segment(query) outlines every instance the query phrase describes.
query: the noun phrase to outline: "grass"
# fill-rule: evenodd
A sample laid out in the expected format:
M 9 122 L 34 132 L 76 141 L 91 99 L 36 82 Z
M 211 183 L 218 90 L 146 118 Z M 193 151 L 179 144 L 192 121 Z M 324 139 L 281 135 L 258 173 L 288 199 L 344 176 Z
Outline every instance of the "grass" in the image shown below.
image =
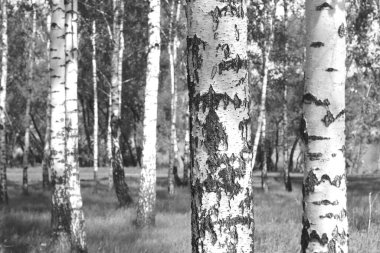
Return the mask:
M 93 193 L 92 173 L 91 168 L 81 169 L 81 177 L 85 179 L 82 183 L 82 190 L 89 252 L 154 253 L 172 253 L 191 252 L 190 237 L 190 195 L 187 188 L 179 188 L 175 197 L 171 198 L 167 195 L 165 175 L 166 171 L 159 171 L 157 186 L 157 207 L 156 226 L 150 230 L 137 230 L 132 224 L 136 215 L 135 206 L 125 209 L 118 208 L 114 192 L 107 191 L 107 169 L 100 168 L 100 178 L 104 178 L 97 194 Z M 8 208 L 0 211 L 0 244 L 7 249 L 1 252 L 44 252 L 44 246 L 49 241 L 50 225 L 50 192 L 42 192 L 40 179 L 41 170 L 33 167 L 30 171 L 30 196 L 21 196 L 21 170 L 9 170 L 9 191 L 10 203 Z M 301 227 L 301 195 L 299 178 L 295 184 L 293 193 L 285 193 L 282 183 L 273 179 L 269 181 L 270 192 L 265 194 L 258 188 L 255 197 L 255 217 L 256 221 L 255 242 L 255 252 L 264 253 L 292 253 L 299 252 L 300 248 L 299 244 Z M 350 235 L 350 253 L 378 253 L 380 248 L 380 197 L 375 201 L 373 207 L 371 230 L 367 232 L 368 220 L 368 193 L 373 191 L 373 195 L 380 191 L 380 178 L 373 178 L 361 179 L 350 180 L 348 187 L 348 196 Z M 133 198 L 137 198 L 138 177 L 136 168 L 129 168 L 125 170 L 129 174 L 127 178 Z

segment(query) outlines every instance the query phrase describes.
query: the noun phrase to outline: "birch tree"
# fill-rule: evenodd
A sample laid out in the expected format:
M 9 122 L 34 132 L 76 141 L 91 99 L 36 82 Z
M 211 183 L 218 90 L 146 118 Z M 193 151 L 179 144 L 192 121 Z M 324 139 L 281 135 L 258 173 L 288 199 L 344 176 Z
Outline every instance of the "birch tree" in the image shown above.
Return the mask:
M 305 76 L 305 89 L 303 99 L 303 118 L 301 124 L 301 136 L 306 148 L 306 166 L 303 183 L 303 225 L 301 241 L 302 252 L 319 252 L 323 253 L 334 252 L 348 253 L 348 227 L 347 220 L 346 199 L 345 148 L 345 94 L 346 24 L 345 0 L 329 2 L 306 0 L 306 24 L 307 38 L 306 42 L 307 50 Z
M 94 149 L 93 147 L 94 153 L 94 159 L 93 157 L 94 163 L 94 172 L 95 190 L 96 192 L 98 185 L 98 174 L 97 176 L 98 170 L 98 104 L 97 83 L 97 75 L 96 54 L 96 22 L 94 19 L 92 26 L 92 33 L 93 33 L 91 38 L 92 44 L 92 75 L 94 94 Z
M 155 224 L 155 217 L 156 187 L 156 142 L 157 138 L 156 134 L 157 130 L 157 102 L 160 66 L 160 46 L 161 42 L 160 35 L 160 16 L 161 0 L 151 0 L 149 8 L 151 10 L 148 15 L 149 37 L 149 52 L 147 58 L 146 86 L 145 91 L 144 117 L 143 124 L 143 141 L 142 164 L 139 191 L 139 196 L 137 210 L 137 217 L 136 224 L 140 227 L 150 226 Z
M 121 69 L 122 53 L 121 53 L 123 42 L 123 36 L 122 27 L 124 12 L 124 2 L 120 0 L 113 0 L 114 15 L 113 40 L 114 43 L 112 57 L 112 81 L 111 79 L 112 89 L 111 93 L 112 97 L 112 101 L 111 130 L 112 157 L 113 181 L 116 193 L 120 206 L 124 206 L 128 205 L 133 201 L 129 194 L 129 189 L 125 179 L 125 175 L 122 156 L 120 148 L 120 141 L 121 131 L 120 127 L 121 121 L 121 84 L 122 86 L 121 77 Z
M 27 172 L 29 164 L 30 144 L 30 139 L 31 119 L 30 113 L 31 109 L 32 89 L 33 82 L 34 60 L 35 43 L 36 35 L 36 12 L 35 8 L 36 8 L 35 4 L 32 4 L 31 9 L 32 7 L 31 14 L 32 33 L 30 37 L 30 42 L 28 56 L 29 65 L 28 66 L 27 89 L 26 107 L 24 127 L 25 127 L 24 145 L 23 162 L 23 194 L 28 194 L 28 172 Z
M 283 113 L 282 111 L 283 116 L 282 129 L 283 127 L 282 133 L 283 139 L 282 137 L 283 155 L 283 163 L 284 179 L 285 189 L 288 191 L 292 191 L 292 187 L 289 170 L 288 163 L 288 159 L 287 130 L 288 121 L 287 108 L 287 96 L 288 90 L 287 81 L 288 47 L 288 36 L 287 32 L 288 26 L 288 4 L 287 0 L 283 0 L 284 14 L 283 24 L 284 34 L 285 32 L 284 40 L 285 38 L 284 45 L 284 68 L 283 86 L 284 84 L 283 97 L 284 101 L 283 106 Z
M 50 159 L 50 147 L 51 134 L 50 136 L 51 128 L 51 99 L 50 86 L 49 88 L 49 94 L 47 98 L 46 119 L 46 128 L 44 142 L 44 147 L 43 158 L 41 168 L 42 166 L 42 185 L 43 189 L 45 189 L 49 187 L 49 181 Z M 50 9 L 49 9 L 46 17 L 48 37 L 50 37 L 51 23 L 51 16 Z M 47 38 L 47 51 L 50 52 L 50 39 L 51 38 Z M 50 61 L 48 64 L 48 68 L 50 71 Z
M 253 194 L 251 183 L 251 151 L 248 145 L 250 135 L 249 116 L 249 95 L 247 81 L 247 30 L 246 1 L 228 1 L 204 0 L 192 1 L 188 0 L 188 35 L 187 40 L 188 82 L 190 95 L 192 164 L 192 252 L 253 252 L 254 243 Z
M 0 94 L 0 171 L 1 169 L 0 178 L 0 204 L 7 204 L 8 202 L 7 182 L 6 163 L 6 114 L 6 110 L 7 106 L 6 101 L 7 77 L 8 67 L 8 42 L 7 29 L 8 25 L 7 8 L 7 0 L 3 0 L 1 3 L 1 18 L 2 16 L 1 25 L 1 39 L 2 43 L 1 64 Z
M 52 182 L 54 186 L 52 196 L 52 210 L 53 248 L 62 252 L 86 252 L 86 248 L 84 228 L 84 219 L 83 215 L 78 166 L 78 119 L 77 96 L 77 74 L 78 68 L 77 53 L 78 49 L 77 16 L 77 0 L 66 1 L 60 0 L 53 0 L 51 8 L 52 16 L 50 62 L 51 70 L 50 76 L 51 84 L 51 104 L 52 108 L 51 125 L 51 150 Z

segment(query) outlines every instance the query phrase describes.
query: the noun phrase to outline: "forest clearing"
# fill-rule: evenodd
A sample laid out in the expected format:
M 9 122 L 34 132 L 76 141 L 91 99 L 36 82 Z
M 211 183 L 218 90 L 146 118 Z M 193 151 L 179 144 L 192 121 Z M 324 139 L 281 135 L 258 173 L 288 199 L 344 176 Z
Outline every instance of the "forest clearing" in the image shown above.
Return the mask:
M 124 252 L 129 253 L 191 253 L 190 238 L 190 193 L 188 187 L 179 188 L 176 196 L 170 197 L 167 192 L 165 170 L 158 170 L 157 193 L 157 209 L 156 226 L 150 230 L 136 230 L 133 224 L 135 217 L 135 208 L 119 209 L 113 191 L 108 191 L 107 180 L 107 168 L 100 167 L 99 172 L 101 186 L 97 195 L 93 194 L 92 168 L 81 168 L 82 191 L 86 221 L 86 228 L 89 252 L 110 253 Z M 9 187 L 9 193 L 11 200 L 8 209 L 0 211 L 0 239 L 2 247 L 10 252 L 18 253 L 31 252 L 41 252 L 49 239 L 50 215 L 49 211 L 50 199 L 48 192 L 42 192 L 40 178 L 41 172 L 39 167 L 31 168 L 31 196 L 23 196 L 19 194 L 21 187 L 21 180 L 10 180 Z M 291 193 L 284 192 L 281 179 L 273 179 L 269 180 L 270 193 L 264 193 L 260 188 L 260 179 L 256 178 L 255 212 L 256 218 L 255 231 L 257 235 L 255 239 L 255 248 L 257 252 L 288 253 L 299 252 L 300 220 L 302 215 L 301 202 L 302 198 L 301 189 L 302 178 L 293 181 L 295 190 Z M 350 236 L 350 253 L 377 253 L 380 246 L 380 196 L 374 201 L 370 232 L 368 230 L 369 207 L 367 194 L 380 195 L 380 176 L 375 177 L 351 177 L 348 183 L 348 198 Z M 138 168 L 125 168 L 127 179 L 131 189 L 131 195 L 136 198 L 138 187 L 138 176 L 127 176 L 138 172 Z M 21 170 L 16 170 L 8 175 L 13 179 L 21 179 Z

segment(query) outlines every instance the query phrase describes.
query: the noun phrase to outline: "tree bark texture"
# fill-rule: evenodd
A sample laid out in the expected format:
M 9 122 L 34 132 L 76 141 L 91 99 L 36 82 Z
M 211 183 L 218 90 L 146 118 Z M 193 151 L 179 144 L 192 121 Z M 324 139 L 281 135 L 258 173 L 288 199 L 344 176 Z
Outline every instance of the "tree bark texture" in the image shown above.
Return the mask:
M 31 117 L 30 115 L 31 107 L 32 89 L 34 66 L 35 36 L 36 38 L 36 12 L 34 4 L 32 4 L 32 33 L 30 38 L 30 42 L 28 56 L 29 66 L 28 66 L 27 89 L 26 108 L 24 125 L 25 129 L 24 143 L 23 164 L 24 169 L 23 170 L 23 185 L 22 189 L 24 194 L 28 194 L 28 173 L 27 173 L 29 165 L 30 143 L 30 139 Z
M 301 252 L 307 252 L 330 253 L 335 252 L 348 253 L 348 231 L 346 201 L 346 180 L 344 151 L 345 147 L 345 95 L 346 23 L 345 0 L 327 2 L 323 1 L 306 0 L 306 24 L 307 38 L 306 42 L 307 50 L 305 76 L 305 89 L 303 99 L 303 117 L 301 123 L 301 136 L 306 148 L 305 158 L 306 166 L 303 184 L 303 225 L 301 241 Z
M 139 197 L 137 211 L 137 226 L 141 227 L 150 226 L 155 224 L 156 181 L 156 142 L 157 138 L 156 134 L 157 122 L 157 102 L 160 66 L 160 47 L 161 43 L 160 32 L 160 15 L 161 0 L 150 0 L 150 8 L 151 11 L 148 15 L 149 37 L 149 52 L 147 58 L 146 86 L 145 91 L 144 117 L 143 124 L 143 141 L 142 164 L 139 192 Z
M 108 106 L 108 113 L 107 132 L 107 138 L 106 142 L 107 148 L 107 160 L 109 168 L 108 179 L 108 189 L 111 190 L 112 190 L 113 186 L 113 178 L 112 159 L 112 131 L 111 127 L 112 111 L 112 87 L 110 87 L 110 90 L 108 96 L 109 101 Z
M 98 150 L 98 104 L 97 83 L 97 75 L 96 54 L 96 22 L 94 19 L 92 26 L 92 39 L 91 37 L 92 45 L 92 73 L 94 97 L 94 149 L 93 147 L 94 154 L 93 152 L 94 160 L 94 173 L 95 191 L 97 190 L 99 182 L 98 179 L 98 155 L 99 157 Z
M 112 78 L 111 82 L 112 86 L 112 105 L 111 128 L 112 159 L 111 161 L 113 172 L 113 180 L 116 194 L 120 206 L 124 206 L 128 205 L 133 201 L 129 193 L 129 189 L 126 182 L 124 169 L 122 156 L 120 146 L 120 141 L 121 131 L 120 127 L 121 121 L 121 84 L 122 86 L 121 74 L 120 61 L 122 61 L 122 55 L 120 53 L 123 37 L 122 25 L 124 14 L 124 2 L 119 0 L 114 0 L 113 3 L 114 12 L 113 35 L 114 45 L 112 59 Z
M 188 35 L 187 40 L 188 82 L 190 95 L 192 166 L 191 176 L 192 214 L 191 221 L 192 225 L 192 252 L 219 252 L 253 252 L 254 244 L 253 194 L 251 180 L 251 151 L 249 141 L 250 136 L 249 99 L 249 94 L 247 82 L 247 30 L 246 1 L 188 0 Z
M 85 235 L 83 227 L 84 223 L 78 166 L 78 120 L 77 97 L 77 53 L 78 49 L 77 34 L 77 0 L 66 1 L 60 0 L 53 0 L 51 8 L 52 15 L 51 32 L 51 38 L 50 61 L 51 70 L 50 74 L 51 88 L 51 106 L 52 110 L 51 121 L 51 157 L 53 191 L 52 196 L 52 225 L 53 239 L 51 247 L 60 252 L 86 252 Z
M 188 185 L 189 183 L 189 171 L 191 166 L 190 165 L 190 129 L 189 124 L 190 122 L 189 107 L 187 108 L 186 117 L 186 123 L 185 138 L 184 157 L 184 162 L 183 179 L 182 181 L 184 185 Z
M 6 101 L 7 76 L 8 60 L 8 40 L 7 29 L 8 25 L 7 8 L 8 0 L 3 0 L 1 3 L 1 14 L 2 18 L 1 23 L 1 39 L 2 43 L 1 66 L 0 94 L 0 168 L 1 172 L 0 191 L 0 204 L 7 204 L 8 202 L 7 182 L 6 167 L 6 118 L 6 110 L 7 106 Z
M 67 185 L 66 189 L 70 208 L 70 223 L 71 243 L 72 251 L 77 252 L 82 252 L 87 251 L 86 240 L 86 235 L 84 229 L 84 216 L 82 208 L 83 205 L 80 188 L 79 168 L 78 155 L 79 157 L 78 146 L 78 97 L 77 99 L 78 74 L 78 0 L 66 0 L 66 15 L 65 13 L 66 23 L 65 47 L 66 65 L 65 77 L 66 93 L 65 109 L 66 113 L 65 118 L 66 126 L 66 156 L 65 173 L 67 177 Z

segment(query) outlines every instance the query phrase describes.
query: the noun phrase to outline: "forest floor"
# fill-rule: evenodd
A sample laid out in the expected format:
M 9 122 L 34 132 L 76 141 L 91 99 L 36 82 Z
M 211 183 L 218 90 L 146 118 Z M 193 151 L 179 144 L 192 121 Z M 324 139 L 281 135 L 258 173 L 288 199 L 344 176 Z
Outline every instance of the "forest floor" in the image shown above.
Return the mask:
M 87 240 L 90 253 L 98 252 L 143 253 L 191 253 L 190 232 L 190 196 L 188 188 L 178 188 L 175 197 L 171 198 L 167 195 L 166 180 L 166 170 L 158 171 L 157 194 L 157 207 L 156 226 L 150 230 L 138 230 L 132 225 L 136 215 L 135 206 L 124 209 L 118 207 L 114 191 L 108 191 L 107 180 L 107 169 L 100 167 L 101 184 L 97 193 L 93 193 L 92 168 L 83 168 L 81 172 L 83 202 L 86 221 Z M 30 169 L 29 178 L 30 184 L 28 197 L 21 195 L 21 169 L 8 169 L 10 206 L 0 211 L 0 252 L 24 253 L 35 252 L 43 252 L 49 239 L 50 227 L 50 195 L 48 191 L 43 192 L 41 186 L 41 169 L 36 167 Z M 301 211 L 301 179 L 297 178 L 293 186 L 293 192 L 289 193 L 285 192 L 282 182 L 273 179 L 269 181 L 270 193 L 264 193 L 258 188 L 255 195 L 255 221 L 256 225 L 255 236 L 255 252 L 262 253 L 300 253 Z M 367 177 L 365 178 L 352 178 L 348 185 L 348 205 L 350 232 L 350 253 L 378 253 L 380 248 L 380 197 L 375 198 L 380 192 L 380 177 Z M 126 168 L 127 178 L 134 200 L 137 200 L 138 180 L 138 169 Z M 373 192 L 372 218 L 371 227 L 368 232 L 368 223 L 369 211 L 368 196 L 369 192 Z

